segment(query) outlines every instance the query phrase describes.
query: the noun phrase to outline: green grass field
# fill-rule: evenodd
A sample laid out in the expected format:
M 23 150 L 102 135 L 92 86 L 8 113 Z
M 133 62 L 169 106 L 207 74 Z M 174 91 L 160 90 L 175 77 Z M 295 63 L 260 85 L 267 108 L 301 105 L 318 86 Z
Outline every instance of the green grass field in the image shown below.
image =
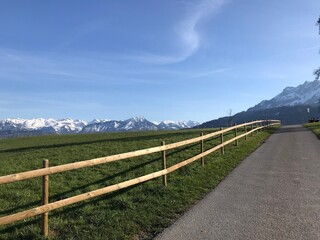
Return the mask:
M 153 237 L 163 229 L 168 226 L 184 212 L 211 190 L 242 160 L 264 142 L 274 129 L 270 129 L 248 137 L 247 141 L 241 139 L 238 148 L 232 144 L 226 147 L 225 156 L 217 152 L 205 157 L 205 167 L 202 167 L 199 160 L 173 173 L 168 176 L 168 187 L 164 187 L 160 178 L 120 191 L 67 207 L 62 208 L 49 213 L 49 223 L 50 239 L 149 239 Z M 161 145 L 162 140 L 167 144 L 199 136 L 201 130 L 196 130 L 144 132 L 80 135 L 46 136 L 4 140 L 0 140 L 0 176 L 41 168 L 43 159 L 49 159 L 52 166 L 110 155 Z M 50 175 L 50 202 L 59 200 L 147 174 L 162 169 L 161 152 L 149 155 L 67 172 Z M 0 216 L 5 216 L 41 205 L 41 177 L 14 183 L 0 185 Z M 0 227 L 0 239 L 42 239 L 40 232 L 41 217 L 40 216 Z M 194 144 L 187 147 L 178 148 L 167 153 L 167 166 L 173 165 L 199 153 L 200 144 Z M 219 143 L 219 138 L 205 142 L 205 150 Z M 204 134 L 212 132 L 214 129 L 205 129 Z M 224 138 L 226 139 L 233 137 L 232 133 Z
M 318 122 L 314 123 L 310 123 L 303 125 L 306 127 L 312 130 L 318 137 L 319 139 L 320 137 L 320 123 Z

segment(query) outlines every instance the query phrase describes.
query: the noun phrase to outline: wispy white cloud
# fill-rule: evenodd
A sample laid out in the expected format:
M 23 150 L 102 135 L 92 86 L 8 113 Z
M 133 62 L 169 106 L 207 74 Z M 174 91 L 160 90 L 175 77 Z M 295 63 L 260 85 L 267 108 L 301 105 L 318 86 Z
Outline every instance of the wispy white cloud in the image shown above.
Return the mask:
M 219 68 L 221 69 L 210 70 L 212 71 L 201 72 L 193 75 L 189 78 L 197 78 L 204 77 L 217 74 L 220 73 L 226 72 L 227 71 L 231 69 L 225 68 Z
M 181 56 L 170 56 L 160 55 L 149 53 L 144 52 L 140 52 L 134 55 L 129 55 L 122 57 L 123 59 L 127 60 L 131 60 L 147 64 L 153 64 L 157 65 L 168 64 L 176 63 L 181 61 L 184 60 Z
M 47 81 L 61 81 L 78 83 L 90 81 L 101 81 L 105 79 L 108 72 L 108 66 L 110 65 L 110 61 L 106 60 L 96 59 L 93 57 L 68 55 L 56 54 L 50 54 L 42 52 L 24 52 L 11 49 L 4 49 L 0 48 L 0 82 L 5 81 L 29 82 L 31 83 L 42 82 L 44 78 Z
M 134 56 L 128 56 L 127 59 L 135 60 L 141 62 L 151 64 L 168 64 L 177 63 L 185 60 L 189 57 L 193 55 L 199 49 L 201 41 L 199 33 L 197 29 L 197 25 L 204 19 L 218 12 L 224 4 L 225 5 L 229 0 L 204 0 L 199 4 L 195 6 L 193 5 L 188 9 L 188 13 L 185 18 L 180 21 L 174 28 L 175 32 L 179 39 L 177 40 L 180 42 L 181 50 L 174 55 L 160 55 L 149 53 L 140 53 Z
M 77 27 L 74 30 L 70 35 L 65 37 L 64 41 L 60 43 L 54 48 L 51 50 L 54 52 L 61 51 L 67 48 L 82 38 L 93 33 L 93 32 L 100 31 L 104 29 L 106 25 L 106 21 L 104 19 L 100 19 L 98 18 Z
M 101 117 L 103 117 L 106 111 L 110 109 L 110 107 L 103 104 L 98 101 L 88 101 L 82 102 L 78 99 L 77 101 L 70 101 L 69 99 L 59 95 L 59 98 L 55 98 L 55 97 L 47 93 L 34 93 L 27 95 L 23 95 L 23 96 L 15 94 L 3 92 L 0 91 L 0 113 L 1 119 L 10 118 L 17 118 L 21 117 L 26 118 L 35 118 L 39 117 L 50 118 L 54 118 L 59 119 L 69 117 L 76 119 L 82 117 L 79 117 L 79 113 L 83 111 L 83 109 L 97 109 L 97 111 L 101 112 Z M 83 92 L 76 95 L 72 92 L 69 92 L 70 96 L 77 97 L 77 95 L 86 96 L 92 96 L 97 93 Z M 84 120 L 91 120 L 91 118 L 87 118 L 89 119 Z
M 319 49 L 320 47 L 319 45 L 316 46 L 306 47 L 298 49 L 299 52 L 312 51 Z
M 168 82 L 174 75 L 174 79 L 185 78 L 191 75 L 187 73 L 176 70 L 160 69 L 156 66 L 129 68 L 124 67 L 125 63 L 117 61 L 110 57 L 102 57 L 93 53 L 82 52 L 71 55 L 59 54 L 51 54 L 40 52 L 25 52 L 12 49 L 6 49 L 0 48 L 0 85 L 13 88 L 14 85 L 19 86 L 40 86 L 44 81 L 48 84 L 54 84 L 55 86 L 64 85 L 74 85 L 77 90 L 82 86 L 87 86 L 88 81 L 95 86 L 116 86 L 137 84 L 162 85 Z M 158 77 L 162 76 L 161 81 Z M 167 81 L 162 80 L 167 78 Z
M 187 58 L 193 54 L 197 51 L 200 45 L 200 37 L 197 28 L 198 23 L 203 19 L 218 12 L 221 8 L 227 1 L 225 0 L 204 0 L 197 6 L 195 6 L 193 10 L 188 14 L 187 18 L 180 22 L 176 28 L 176 31 L 180 38 L 184 46 L 184 49 L 180 57 L 181 61 Z

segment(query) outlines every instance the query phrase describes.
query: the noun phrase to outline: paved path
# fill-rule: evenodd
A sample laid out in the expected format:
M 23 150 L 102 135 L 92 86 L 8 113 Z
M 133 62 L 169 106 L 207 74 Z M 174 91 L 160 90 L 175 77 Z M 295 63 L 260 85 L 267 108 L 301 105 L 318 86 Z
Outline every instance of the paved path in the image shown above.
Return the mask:
M 308 240 L 320 239 L 320 142 L 312 132 L 300 126 L 287 126 L 281 128 L 278 132 L 272 135 L 263 145 L 240 164 L 234 171 L 200 202 L 194 206 L 170 227 L 155 238 L 159 240 L 214 239 L 252 239 L 256 240 L 265 239 L 304 239 Z

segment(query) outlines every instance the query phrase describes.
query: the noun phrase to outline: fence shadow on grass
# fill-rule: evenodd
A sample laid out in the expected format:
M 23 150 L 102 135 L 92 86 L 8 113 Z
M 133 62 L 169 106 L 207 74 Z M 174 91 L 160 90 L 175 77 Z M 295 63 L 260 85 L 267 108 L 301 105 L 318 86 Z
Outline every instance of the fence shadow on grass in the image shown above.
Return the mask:
M 155 139 L 164 138 L 170 135 L 170 136 L 175 135 L 189 135 L 193 132 L 178 132 L 173 134 L 172 132 L 170 133 L 165 133 L 157 135 L 138 136 L 134 137 L 133 136 L 110 139 L 103 139 L 97 140 L 85 141 L 70 143 L 66 143 L 47 145 L 42 145 L 26 147 L 16 148 L 4 149 L 0 150 L 0 153 L 9 153 L 22 152 L 30 150 L 48 149 L 55 148 L 64 147 L 77 146 L 89 144 L 108 142 L 118 142 L 116 141 L 125 142 L 136 141 L 137 139 L 142 140 L 150 140 Z M 207 130 L 211 132 L 213 131 L 211 130 Z
M 83 207 L 88 204 L 95 204 L 101 201 L 102 197 L 106 200 L 110 199 L 127 192 L 142 185 L 144 183 L 142 183 L 123 189 L 119 190 L 115 192 L 111 193 L 92 199 L 79 203 L 77 203 L 74 205 L 65 207 L 65 209 L 61 211 L 50 212 L 50 216 L 52 217 L 60 215 L 66 215 L 70 212 L 72 212 Z M 25 227 L 33 224 L 37 224 L 41 225 L 41 217 L 37 216 L 38 217 L 35 217 L 30 220 L 24 221 L 19 222 L 21 223 L 15 223 L 11 226 L 7 227 L 4 227 L 4 229 L 0 229 L 0 235 L 5 234 L 12 233 L 13 231 L 21 229 Z M 19 238 L 14 238 L 18 240 L 20 239 L 22 240 L 31 239 L 37 239 L 39 238 L 39 234 L 30 234 L 30 236 L 28 236 L 24 235 Z
M 69 194 L 76 191 L 80 191 L 85 189 L 93 185 L 100 184 L 104 183 L 104 182 L 112 180 L 118 177 L 139 169 L 161 160 L 161 156 L 155 158 L 140 164 L 133 166 L 128 169 L 121 171 L 117 173 L 96 181 L 80 186 L 77 187 L 67 191 L 50 196 L 50 202 L 53 202 L 58 201 L 63 199 Z M 27 208 L 34 207 L 41 204 L 41 200 L 37 201 L 34 201 L 24 205 L 6 210 L 0 212 L 0 215 L 3 215 L 10 214 L 19 210 L 21 210 Z M 167 157 L 169 157 L 184 151 L 188 149 L 190 149 L 198 145 L 198 143 L 197 143 L 184 147 L 182 147 L 176 150 L 171 150 L 171 151 L 167 153 Z

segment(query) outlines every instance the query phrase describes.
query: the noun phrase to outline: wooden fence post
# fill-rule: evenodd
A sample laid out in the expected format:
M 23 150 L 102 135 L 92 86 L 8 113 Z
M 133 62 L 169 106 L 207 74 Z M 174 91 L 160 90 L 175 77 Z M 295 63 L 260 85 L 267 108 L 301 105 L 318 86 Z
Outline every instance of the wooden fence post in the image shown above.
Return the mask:
M 162 156 L 163 170 L 167 169 L 166 168 L 166 151 L 164 151 L 166 150 L 162 151 Z M 166 188 L 167 186 L 167 174 L 163 175 L 163 184 Z M 165 141 L 162 141 L 162 146 L 165 146 Z
M 221 133 L 220 137 L 220 141 L 222 145 L 224 142 L 224 138 L 223 133 Z M 221 154 L 224 154 L 224 147 L 225 146 L 221 147 Z M 221 130 L 223 130 L 222 126 L 220 129 Z
M 200 152 L 203 153 L 204 151 L 204 142 L 203 138 L 200 142 Z M 204 157 L 201 157 L 201 164 L 204 168 Z M 203 136 L 204 134 L 205 133 L 201 132 L 200 136 Z
M 252 131 L 254 126 L 252 122 L 251 127 L 251 129 Z M 251 136 L 253 136 L 253 132 L 251 132 Z
M 259 122 L 258 125 L 260 128 L 262 126 L 262 122 Z M 258 130 L 261 132 L 262 130 L 263 129 Z
M 245 121 L 245 123 L 244 129 L 245 135 L 247 132 L 247 126 Z M 247 140 L 247 136 L 246 134 L 245 136 L 245 140 Z
M 236 127 L 234 131 L 235 133 L 235 137 L 237 137 L 238 133 L 238 131 Z M 239 142 L 238 144 L 238 140 L 239 139 L 235 140 L 235 146 L 238 146 Z M 236 123 L 233 125 L 236 126 Z
M 41 178 L 43 178 L 42 191 L 42 203 L 43 205 L 47 205 L 49 202 L 49 175 L 45 175 Z M 42 214 L 42 221 L 41 232 L 44 237 L 48 237 L 49 230 L 48 223 L 48 216 L 49 212 L 46 212 Z M 48 168 L 49 166 L 49 160 L 45 160 L 47 159 L 43 160 L 43 168 Z

